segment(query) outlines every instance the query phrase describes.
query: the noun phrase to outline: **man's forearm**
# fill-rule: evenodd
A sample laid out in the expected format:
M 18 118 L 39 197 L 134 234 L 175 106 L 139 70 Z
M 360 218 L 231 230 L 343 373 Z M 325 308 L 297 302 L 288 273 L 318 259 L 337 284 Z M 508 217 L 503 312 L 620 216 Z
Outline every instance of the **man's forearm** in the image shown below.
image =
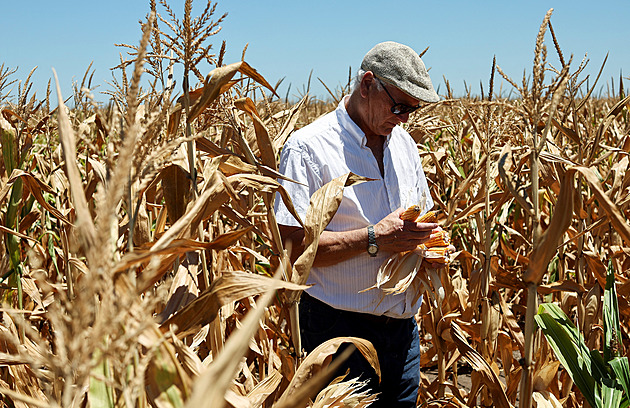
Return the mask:
M 367 245 L 367 228 L 340 232 L 325 231 L 320 235 L 317 252 L 313 266 L 325 266 L 332 265 L 359 255 L 363 253 L 367 255 L 366 251 Z M 280 227 L 286 246 L 291 245 L 291 259 L 293 263 L 304 252 L 304 242 L 305 234 L 303 229 L 294 227 Z
M 438 227 L 437 223 L 431 223 L 404 221 L 399 217 L 403 210 L 399 208 L 374 225 L 375 236 L 379 251 L 388 252 L 404 252 L 412 250 L 429 238 L 433 230 Z M 367 255 L 368 236 L 367 227 L 354 230 L 339 232 L 325 231 L 321 234 L 316 257 L 313 266 L 325 266 L 332 265 L 362 254 Z M 292 227 L 280 225 L 280 232 L 287 246 L 291 245 L 291 259 L 293 263 L 304 250 L 304 230 L 299 227 Z

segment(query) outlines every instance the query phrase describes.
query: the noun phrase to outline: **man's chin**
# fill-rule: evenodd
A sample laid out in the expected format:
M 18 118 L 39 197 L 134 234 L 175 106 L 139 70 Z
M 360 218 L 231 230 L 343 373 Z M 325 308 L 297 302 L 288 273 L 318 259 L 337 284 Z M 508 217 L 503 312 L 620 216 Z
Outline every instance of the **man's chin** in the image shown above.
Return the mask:
M 383 135 L 389 135 L 393 129 L 396 125 L 389 125 L 391 126 L 387 126 L 383 127 L 384 133 L 383 131 Z

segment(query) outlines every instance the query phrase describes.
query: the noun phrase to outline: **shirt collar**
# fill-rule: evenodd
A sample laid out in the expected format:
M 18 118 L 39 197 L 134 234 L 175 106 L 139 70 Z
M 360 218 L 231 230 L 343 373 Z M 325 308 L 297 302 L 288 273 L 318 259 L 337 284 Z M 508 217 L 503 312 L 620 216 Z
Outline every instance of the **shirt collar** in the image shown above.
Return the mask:
M 340 102 L 337 107 L 336 112 L 339 124 L 353 139 L 360 143 L 362 147 L 366 145 L 367 141 L 365 134 L 361 129 L 351 118 L 348 113 L 346 109 L 346 103 L 350 96 L 346 95 Z M 391 132 L 386 136 L 385 145 L 387 145 L 391 137 Z

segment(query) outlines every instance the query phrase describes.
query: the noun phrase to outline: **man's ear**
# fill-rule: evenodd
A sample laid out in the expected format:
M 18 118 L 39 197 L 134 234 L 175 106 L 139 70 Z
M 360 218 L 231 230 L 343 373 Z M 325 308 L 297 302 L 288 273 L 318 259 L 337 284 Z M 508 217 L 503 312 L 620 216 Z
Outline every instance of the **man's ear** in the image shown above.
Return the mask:
M 360 88 L 362 98 L 366 98 L 368 94 L 368 91 L 374 84 L 375 77 L 371 71 L 366 71 L 361 81 Z

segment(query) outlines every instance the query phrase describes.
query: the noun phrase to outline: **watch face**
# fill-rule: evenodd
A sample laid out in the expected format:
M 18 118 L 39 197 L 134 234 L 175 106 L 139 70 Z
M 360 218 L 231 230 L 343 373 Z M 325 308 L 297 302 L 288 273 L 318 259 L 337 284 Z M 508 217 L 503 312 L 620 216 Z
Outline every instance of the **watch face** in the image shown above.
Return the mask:
M 368 253 L 371 255 L 375 255 L 378 251 L 378 247 L 375 245 L 369 245 L 367 249 Z

